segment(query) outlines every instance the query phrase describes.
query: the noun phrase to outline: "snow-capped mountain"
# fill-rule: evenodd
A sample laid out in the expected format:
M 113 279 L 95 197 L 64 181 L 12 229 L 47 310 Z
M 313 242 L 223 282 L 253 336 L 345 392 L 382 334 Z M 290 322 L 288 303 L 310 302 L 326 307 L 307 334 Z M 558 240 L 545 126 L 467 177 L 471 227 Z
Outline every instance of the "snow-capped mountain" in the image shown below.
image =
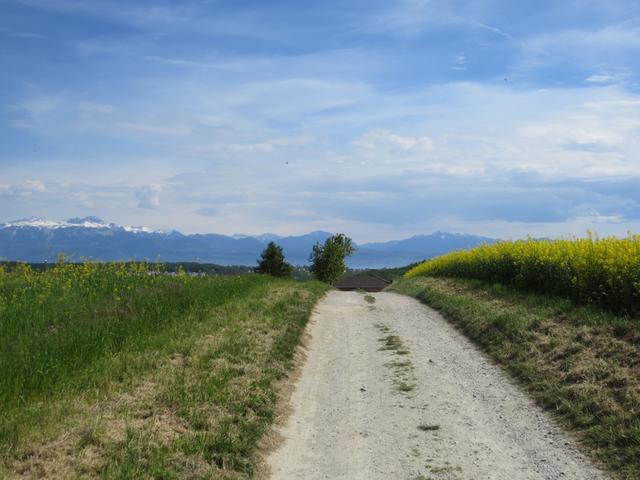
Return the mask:
M 253 238 L 257 240 L 262 243 L 266 244 L 272 241 L 276 241 L 284 237 L 275 234 L 269 233 L 257 235 L 235 234 L 231 237 L 235 239 Z
M 274 241 L 282 246 L 288 262 L 299 265 L 306 264 L 313 245 L 317 242 L 322 242 L 332 234 L 328 232 L 317 231 L 302 235 L 284 237 L 269 233 L 256 236 L 204 234 L 185 235 L 176 231 L 159 231 L 137 226 L 122 226 L 112 223 L 107 223 L 96 217 L 74 218 L 62 221 L 54 221 L 34 217 L 0 224 L 0 259 L 33 262 L 43 262 L 54 261 L 61 252 L 70 260 L 77 261 L 84 259 L 110 261 L 120 260 L 187 261 L 228 265 L 253 265 L 268 241 Z M 401 266 L 445 253 L 452 250 L 471 247 L 494 240 L 488 238 L 466 235 L 437 232 L 430 235 L 422 235 L 403 240 L 358 245 L 356 253 L 348 259 L 349 266 L 356 268 Z
M 253 235 L 252 238 L 254 238 L 259 241 L 266 244 L 272 241 L 277 241 L 283 238 L 284 237 L 275 234 L 269 233 L 264 233 L 266 234 L 257 235 Z
M 0 225 L 0 229 L 15 228 L 30 228 L 53 229 L 76 228 L 121 230 L 137 233 L 139 232 L 150 233 L 154 231 L 148 227 L 134 226 L 120 226 L 113 223 L 108 224 L 99 218 L 94 216 L 87 216 L 89 217 L 76 218 L 60 221 L 53 221 L 36 217 L 11 221 Z

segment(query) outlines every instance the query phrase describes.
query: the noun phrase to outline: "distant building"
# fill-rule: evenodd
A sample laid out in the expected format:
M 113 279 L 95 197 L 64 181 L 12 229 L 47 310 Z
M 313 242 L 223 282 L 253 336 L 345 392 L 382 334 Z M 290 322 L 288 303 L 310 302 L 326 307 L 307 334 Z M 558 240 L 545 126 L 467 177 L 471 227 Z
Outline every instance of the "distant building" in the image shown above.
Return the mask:
M 334 282 L 334 287 L 342 291 L 352 291 L 360 289 L 369 292 L 379 292 L 390 285 L 392 282 L 377 276 L 371 275 L 365 275 L 361 276 L 355 275 L 345 275 Z

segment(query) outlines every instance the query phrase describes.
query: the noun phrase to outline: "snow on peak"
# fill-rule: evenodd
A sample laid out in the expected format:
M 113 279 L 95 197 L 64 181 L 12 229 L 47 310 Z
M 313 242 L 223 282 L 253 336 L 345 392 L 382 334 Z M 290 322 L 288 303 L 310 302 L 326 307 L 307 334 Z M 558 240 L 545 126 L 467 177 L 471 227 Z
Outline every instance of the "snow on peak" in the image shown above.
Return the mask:
M 12 221 L 6 223 L 2 225 L 2 228 L 19 227 L 48 228 L 56 228 L 60 226 L 61 222 L 52 221 L 48 220 L 38 217 L 30 217 L 26 218 Z
M 66 223 L 71 224 L 77 224 L 79 225 L 87 223 L 94 224 L 105 224 L 105 222 L 101 219 L 97 217 L 93 216 L 86 216 L 88 217 L 78 218 L 73 218 L 66 220 Z
M 148 227 L 142 226 L 124 226 L 123 229 L 128 232 L 139 233 L 151 233 L 155 232 L 154 230 Z
M 261 243 L 267 243 L 271 241 L 276 241 L 284 238 L 276 234 L 270 233 L 266 233 L 258 235 L 254 235 L 240 234 L 236 233 L 236 234 L 231 235 L 232 238 L 237 240 L 246 239 L 252 239 L 256 240 Z
M 282 237 L 276 234 L 270 233 L 264 233 L 264 234 L 252 236 L 255 239 L 262 243 L 267 243 L 272 241 L 276 241 L 282 239 Z
M 98 228 L 112 228 L 116 226 L 112 224 L 108 225 L 103 221 L 99 218 L 92 216 L 88 216 L 83 218 L 75 218 L 69 219 L 63 222 L 61 226 L 68 227 Z
M 38 217 L 31 217 L 8 222 L 0 225 L 0 229 L 13 228 L 26 228 L 49 229 L 79 228 L 96 229 L 122 230 L 135 233 L 151 233 L 155 231 L 147 227 L 139 226 L 121 226 L 111 223 L 108 224 L 99 218 L 94 216 L 89 216 L 81 218 L 73 218 L 61 221 L 56 221 L 48 220 Z

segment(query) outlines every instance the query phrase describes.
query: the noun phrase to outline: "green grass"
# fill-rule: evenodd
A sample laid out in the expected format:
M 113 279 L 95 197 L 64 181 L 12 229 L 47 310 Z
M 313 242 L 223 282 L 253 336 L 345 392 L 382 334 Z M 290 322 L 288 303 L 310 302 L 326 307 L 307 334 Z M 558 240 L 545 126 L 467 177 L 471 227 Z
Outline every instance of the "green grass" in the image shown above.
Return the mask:
M 414 364 L 408 359 L 402 361 L 398 360 L 393 360 L 386 363 L 385 366 L 393 370 L 393 383 L 395 390 L 403 394 L 407 394 L 415 389 L 416 385 L 416 380 L 412 372 Z M 396 355 L 409 355 L 410 351 L 406 347 L 403 341 L 399 336 L 392 333 L 389 326 L 378 322 L 375 326 L 381 334 L 389 334 L 377 339 L 382 345 L 378 350 L 385 351 L 389 351 Z
M 403 280 L 394 285 L 393 290 L 412 296 L 439 310 L 521 383 L 538 403 L 553 412 L 564 424 L 577 432 L 587 451 L 619 478 L 640 479 L 640 323 L 634 318 L 622 318 L 595 308 L 579 306 L 563 298 L 527 293 L 507 286 L 475 280 L 417 277 Z
M 74 265 L 36 273 L 26 269 L 0 273 L 0 477 L 21 472 L 34 477 L 143 478 L 250 478 L 257 464 L 256 447 L 274 416 L 278 381 L 284 378 L 292 363 L 293 353 L 313 307 L 327 287 L 317 282 L 300 283 L 254 275 L 239 277 L 198 277 L 150 274 L 145 267 L 118 265 Z
M 395 384 L 396 389 L 401 392 L 403 393 L 407 393 L 413 391 L 415 387 L 415 384 L 410 383 L 400 380 L 398 380 Z
M 370 304 L 374 304 L 376 302 L 376 298 L 374 296 L 370 295 L 365 295 L 364 298 L 366 302 Z
M 436 431 L 440 429 L 440 425 L 421 424 L 419 426 L 418 424 L 418 429 L 422 431 Z
M 396 354 L 401 355 L 405 355 L 409 353 L 409 352 L 405 347 L 402 341 L 399 336 L 391 334 L 379 339 L 382 345 L 379 350 L 387 350 L 391 351 Z

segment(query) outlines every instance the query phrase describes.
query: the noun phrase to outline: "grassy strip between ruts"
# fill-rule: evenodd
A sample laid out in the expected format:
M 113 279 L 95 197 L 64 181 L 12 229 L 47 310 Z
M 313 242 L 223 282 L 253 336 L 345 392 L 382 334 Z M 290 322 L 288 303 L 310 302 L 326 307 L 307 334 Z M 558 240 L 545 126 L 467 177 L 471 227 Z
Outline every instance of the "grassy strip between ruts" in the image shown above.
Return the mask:
M 125 339 L 118 352 L 111 349 L 77 373 L 78 379 L 68 372 L 44 391 L 24 398 L 23 405 L 4 412 L 4 429 L 12 434 L 4 439 L 0 469 L 1 478 L 160 478 L 245 479 L 253 475 L 257 459 L 257 444 L 273 419 L 277 397 L 276 382 L 285 377 L 292 364 L 293 354 L 314 305 L 327 288 L 318 282 L 299 283 L 254 276 L 230 278 L 203 277 L 180 281 L 181 289 L 196 289 L 181 315 L 167 311 L 177 318 L 162 321 L 155 329 L 139 329 L 135 335 L 145 335 L 147 340 Z M 160 300 L 162 295 L 175 289 L 175 281 L 158 279 L 158 288 L 150 292 Z M 225 293 L 224 302 L 207 297 L 207 291 L 212 295 Z
M 393 290 L 416 298 L 439 310 L 494 359 L 523 384 L 538 403 L 555 412 L 561 421 L 578 433 L 587 451 L 619 478 L 640 479 L 640 323 L 635 320 L 620 318 L 591 308 L 577 307 L 570 301 L 546 296 L 523 293 L 499 284 L 489 284 L 478 281 L 424 277 L 401 280 L 394 285 Z

